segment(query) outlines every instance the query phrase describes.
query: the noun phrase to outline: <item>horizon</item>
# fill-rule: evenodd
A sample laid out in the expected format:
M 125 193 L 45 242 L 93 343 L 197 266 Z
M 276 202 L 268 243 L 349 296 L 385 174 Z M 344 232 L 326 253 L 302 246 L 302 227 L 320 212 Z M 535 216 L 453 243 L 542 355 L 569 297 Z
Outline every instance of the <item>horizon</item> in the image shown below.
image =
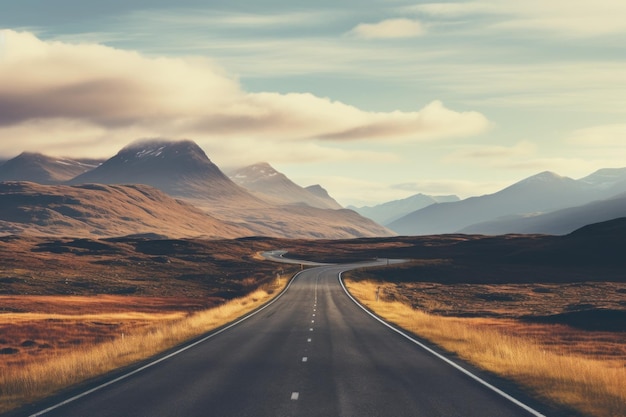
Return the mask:
M 0 157 L 9 159 L 24 151 L 69 158 L 109 158 L 136 139 L 155 137 L 194 140 L 221 169 L 266 161 L 299 185 L 321 184 L 341 205 L 374 205 L 418 194 L 472 196 L 490 194 L 545 170 L 579 180 L 601 168 L 623 168 L 625 159 L 626 59 L 620 52 L 626 37 L 626 23 L 619 19 L 626 5 L 616 0 L 576 1 L 566 7 L 534 1 L 516 5 L 499 0 L 432 2 L 326 2 L 310 5 L 274 1 L 261 7 L 252 2 L 204 2 L 186 0 L 172 6 L 163 1 L 131 1 L 90 6 L 74 0 L 62 0 L 53 5 L 29 0 L 5 6 L 0 22 L 0 76 L 5 80 L 0 87 Z

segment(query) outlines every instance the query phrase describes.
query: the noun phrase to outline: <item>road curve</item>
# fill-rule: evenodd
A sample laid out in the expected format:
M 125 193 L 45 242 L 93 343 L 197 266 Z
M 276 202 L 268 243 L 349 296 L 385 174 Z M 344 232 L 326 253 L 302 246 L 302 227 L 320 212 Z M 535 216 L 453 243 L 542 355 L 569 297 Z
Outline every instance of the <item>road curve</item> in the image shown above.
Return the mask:
M 39 415 L 65 417 L 98 417 L 121 416 L 154 417 L 235 416 L 239 417 L 376 416 L 422 416 L 497 417 L 542 415 L 523 408 L 466 375 L 369 316 L 347 296 L 338 280 L 339 273 L 361 265 L 323 265 L 297 274 L 286 292 L 273 303 L 244 321 L 177 354 L 110 384 L 42 410 L 31 410 L 23 415 Z

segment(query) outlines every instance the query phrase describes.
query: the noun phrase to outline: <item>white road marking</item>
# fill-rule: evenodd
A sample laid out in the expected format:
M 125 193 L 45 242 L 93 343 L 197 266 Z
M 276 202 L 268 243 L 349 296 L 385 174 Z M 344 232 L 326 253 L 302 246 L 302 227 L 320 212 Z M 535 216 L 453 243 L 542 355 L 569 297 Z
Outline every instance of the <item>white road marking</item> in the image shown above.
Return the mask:
M 308 361 L 308 357 L 303 357 L 302 360 L 302 362 L 307 362 Z
M 472 373 L 456 363 L 442 355 L 400 330 L 391 325 L 371 312 L 356 300 L 348 291 L 343 282 L 342 276 L 343 272 L 338 273 L 338 280 L 344 291 L 355 304 L 376 320 L 398 334 L 412 342 L 433 355 L 476 381 L 496 393 L 533 415 L 537 417 L 547 417 L 544 415 L 537 411 L 496 387 L 492 385 L 478 376 Z
M 308 342 L 310 343 L 312 340 L 311 338 L 308 338 L 307 341 Z
M 291 400 L 298 400 L 299 398 L 299 392 L 292 392 L 291 396 Z
M 313 331 L 313 328 L 310 328 L 309 331 Z
M 272 300 L 260 308 L 244 316 L 219 330 L 210 332 L 208 335 L 175 351 L 165 355 L 143 366 L 102 384 L 93 388 L 76 395 L 29 416 L 30 417 L 37 417 L 48 413 L 67 404 L 77 400 L 132 376 L 173 357 L 178 355 L 232 328 L 244 321 L 266 309 L 284 295 L 298 276 L 305 271 L 300 271 L 294 275 L 285 288 Z

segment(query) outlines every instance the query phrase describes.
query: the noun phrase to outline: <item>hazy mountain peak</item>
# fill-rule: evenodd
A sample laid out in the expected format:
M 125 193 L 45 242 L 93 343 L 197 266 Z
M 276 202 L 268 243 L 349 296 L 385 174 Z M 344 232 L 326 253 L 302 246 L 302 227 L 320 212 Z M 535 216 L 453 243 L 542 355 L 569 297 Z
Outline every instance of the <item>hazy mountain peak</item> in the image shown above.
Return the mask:
M 0 166 L 0 181 L 29 181 L 41 184 L 55 184 L 67 181 L 76 176 L 97 166 L 97 161 L 80 161 L 63 158 L 51 157 L 40 153 L 30 152 L 24 152 L 16 157 L 7 161 Z
M 527 178 L 519 182 L 518 184 L 527 183 L 525 184 L 532 183 L 551 182 L 560 181 L 564 179 L 569 179 L 568 177 L 564 177 L 551 171 L 544 171 L 540 173 Z
M 312 193 L 321 197 L 329 198 L 330 196 L 327 190 L 320 185 L 319 184 L 316 184 L 305 187 L 306 190 Z
M 626 180 L 626 168 L 605 168 L 596 171 L 593 173 L 585 177 L 580 179 L 579 181 L 604 189 L 608 189 L 616 184 Z
M 241 204 L 249 204 L 258 200 L 230 181 L 195 142 L 188 140 L 177 141 L 161 139 L 136 141 L 125 147 L 115 155 L 97 168 L 75 178 L 71 183 L 132 184 L 136 183 L 150 185 L 175 196 L 206 198 L 214 201 L 235 198 L 240 199 Z

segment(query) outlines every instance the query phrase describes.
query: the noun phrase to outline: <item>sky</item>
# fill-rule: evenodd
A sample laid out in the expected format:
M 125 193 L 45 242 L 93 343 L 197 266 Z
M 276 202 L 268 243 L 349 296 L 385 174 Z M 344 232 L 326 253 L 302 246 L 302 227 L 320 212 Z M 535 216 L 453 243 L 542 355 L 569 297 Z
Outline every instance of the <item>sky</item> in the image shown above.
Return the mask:
M 412 1 L 396 0 L 291 1 L 216 0 L 110 0 L 102 3 L 73 0 L 0 0 L 0 157 L 11 158 L 26 150 L 55 156 L 109 158 L 137 138 L 193 139 L 203 148 L 211 160 L 224 169 L 266 161 L 300 185 L 322 184 L 342 205 L 372 205 L 417 194 L 472 196 L 490 193 L 545 170 L 578 179 L 600 168 L 626 167 L 626 3 L 622 0 L 523 0 Z

